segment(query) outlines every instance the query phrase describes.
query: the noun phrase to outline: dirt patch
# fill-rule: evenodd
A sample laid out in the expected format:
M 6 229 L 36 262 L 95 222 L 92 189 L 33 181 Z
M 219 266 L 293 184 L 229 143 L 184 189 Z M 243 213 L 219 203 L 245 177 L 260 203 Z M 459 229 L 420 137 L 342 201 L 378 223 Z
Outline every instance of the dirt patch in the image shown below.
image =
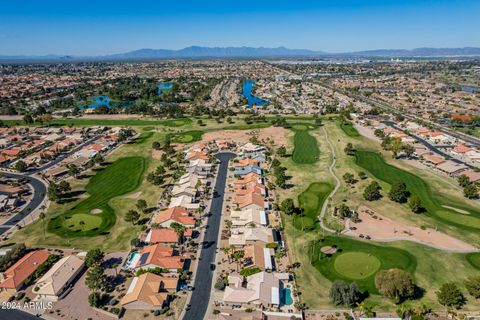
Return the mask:
M 103 212 L 101 209 L 96 208 L 94 209 L 93 209 L 89 212 L 92 214 L 99 214 Z
M 258 129 L 252 130 L 224 130 L 209 132 L 205 133 L 202 137 L 202 142 L 207 142 L 215 140 L 228 140 L 233 141 L 237 143 L 247 143 L 252 136 L 256 136 L 261 141 L 265 141 L 269 140 L 274 142 L 272 143 L 278 146 L 285 145 L 289 145 L 286 137 L 289 131 L 289 130 L 282 127 L 269 127 L 267 128 Z
M 139 199 L 140 195 L 141 197 L 142 192 L 140 191 L 137 192 L 132 194 L 128 196 L 127 197 L 127 198 L 132 199 Z
M 445 205 L 443 205 L 441 206 L 447 209 L 450 209 L 462 214 L 469 215 L 471 214 L 467 211 L 453 207 Z
M 358 236 L 362 235 L 371 237 L 372 240 L 384 241 L 407 240 L 416 242 L 443 250 L 456 251 L 472 251 L 476 249 L 474 246 L 443 233 L 430 228 L 423 229 L 419 227 L 409 225 L 403 222 L 395 221 L 381 215 L 366 207 L 362 206 L 358 209 L 359 218 L 362 222 L 356 223 L 347 220 L 346 229 L 346 234 L 353 236 Z M 357 230 L 350 230 L 349 227 L 355 227 Z

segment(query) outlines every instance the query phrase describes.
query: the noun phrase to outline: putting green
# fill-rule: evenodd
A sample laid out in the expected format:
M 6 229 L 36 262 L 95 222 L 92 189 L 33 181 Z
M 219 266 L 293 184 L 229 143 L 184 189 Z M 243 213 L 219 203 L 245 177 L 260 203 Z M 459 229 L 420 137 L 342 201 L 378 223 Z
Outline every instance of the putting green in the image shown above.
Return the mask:
M 343 275 L 348 278 L 355 280 L 360 279 L 364 279 L 376 273 L 379 269 L 381 265 L 380 260 L 376 257 L 370 254 L 363 252 L 347 252 L 337 256 L 334 262 L 334 267 L 337 272 Z
M 102 218 L 100 216 L 91 214 L 83 213 L 79 213 L 70 217 L 63 222 L 63 227 L 75 232 L 81 231 L 85 231 L 94 229 L 99 228 L 102 222 Z
M 48 226 L 48 231 L 63 237 L 75 237 L 96 236 L 105 234 L 116 223 L 116 213 L 109 203 L 112 198 L 122 195 L 135 190 L 140 184 L 142 179 L 145 168 L 145 159 L 142 157 L 128 157 L 117 160 L 107 167 L 98 171 L 90 180 L 85 189 L 90 196 L 77 203 L 74 207 L 67 211 L 50 219 Z M 99 214 L 90 214 L 93 210 Z M 85 223 L 80 225 L 80 220 Z
M 172 142 L 177 143 L 188 143 L 198 141 L 200 141 L 204 132 L 205 131 L 197 130 L 191 130 L 193 131 L 189 131 L 177 133 L 172 135 L 171 138 Z

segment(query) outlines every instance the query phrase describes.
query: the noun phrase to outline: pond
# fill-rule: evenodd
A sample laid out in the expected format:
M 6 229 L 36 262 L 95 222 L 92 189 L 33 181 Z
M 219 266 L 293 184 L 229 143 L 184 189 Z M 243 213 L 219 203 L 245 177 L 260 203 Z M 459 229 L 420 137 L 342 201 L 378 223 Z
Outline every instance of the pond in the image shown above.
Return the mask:
M 161 95 L 166 92 L 167 92 L 173 88 L 173 84 L 171 83 L 162 83 L 157 86 L 157 95 Z
M 269 103 L 269 101 L 265 100 L 264 100 L 253 95 L 252 94 L 254 80 L 247 80 L 243 83 L 242 94 L 247 100 L 249 108 L 255 105 L 257 106 L 261 106 Z
M 108 96 L 100 95 L 102 96 L 93 97 L 91 100 L 94 102 L 85 106 L 79 106 L 80 109 L 88 108 L 89 109 L 93 109 L 103 105 L 109 108 L 111 107 L 110 104 L 110 100 Z

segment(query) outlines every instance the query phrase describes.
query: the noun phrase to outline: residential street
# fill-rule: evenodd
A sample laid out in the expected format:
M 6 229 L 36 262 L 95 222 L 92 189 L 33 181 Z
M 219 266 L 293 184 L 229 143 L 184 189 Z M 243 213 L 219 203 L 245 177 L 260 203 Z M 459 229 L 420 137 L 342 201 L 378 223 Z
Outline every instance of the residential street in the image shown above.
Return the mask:
M 228 170 L 228 161 L 236 155 L 232 153 L 220 153 L 216 156 L 220 161 L 217 179 L 213 194 L 214 194 L 211 205 L 211 214 L 208 219 L 208 228 L 205 229 L 205 233 L 203 245 L 200 255 L 200 259 L 195 277 L 194 288 L 190 302 L 190 308 L 185 313 L 183 320 L 195 320 L 204 319 L 208 307 L 211 290 L 214 271 L 210 265 L 215 263 L 215 257 L 218 243 L 217 243 L 220 226 L 226 181 Z

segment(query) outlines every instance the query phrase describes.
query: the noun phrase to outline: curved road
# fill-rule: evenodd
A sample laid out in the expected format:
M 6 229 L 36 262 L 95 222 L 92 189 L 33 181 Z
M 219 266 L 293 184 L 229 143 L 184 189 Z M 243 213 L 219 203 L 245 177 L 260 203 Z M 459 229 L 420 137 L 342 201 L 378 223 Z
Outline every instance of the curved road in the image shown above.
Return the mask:
M 33 197 L 26 207 L 18 213 L 3 223 L 0 227 L 0 236 L 6 232 L 13 226 L 14 226 L 24 218 L 34 211 L 38 207 L 40 206 L 44 199 L 47 193 L 47 189 L 44 183 L 40 180 L 31 176 L 24 175 L 11 173 L 3 173 L 5 177 L 16 179 L 23 179 L 27 181 L 27 183 L 31 185 L 33 189 Z
M 194 287 L 189 304 L 191 305 L 184 315 L 183 320 L 193 320 L 204 319 L 209 303 L 212 285 L 214 270 L 211 269 L 211 264 L 215 265 L 215 261 L 217 246 L 217 242 L 220 229 L 221 216 L 222 212 L 228 167 L 228 163 L 231 158 L 235 157 L 235 153 L 228 152 L 216 154 L 216 157 L 220 160 L 220 164 L 217 177 L 211 204 L 210 215 L 207 222 L 208 228 L 205 229 L 204 239 L 195 276 Z

